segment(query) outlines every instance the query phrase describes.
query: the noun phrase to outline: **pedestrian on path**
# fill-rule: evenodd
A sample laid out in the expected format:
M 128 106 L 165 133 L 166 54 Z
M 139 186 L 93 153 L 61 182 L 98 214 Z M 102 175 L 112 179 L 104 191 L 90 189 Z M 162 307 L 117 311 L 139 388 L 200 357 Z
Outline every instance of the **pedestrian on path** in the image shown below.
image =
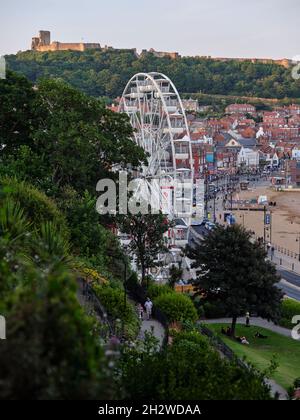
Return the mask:
M 246 327 L 250 327 L 250 314 L 248 311 L 246 314 Z
M 146 300 L 144 307 L 145 306 L 147 316 L 147 320 L 150 320 L 152 313 L 153 304 L 151 300 L 149 299 L 151 298 L 147 298 L 147 302 Z
M 143 320 L 144 316 L 144 311 L 143 306 L 139 303 L 137 308 L 138 312 L 139 319 L 142 320 Z

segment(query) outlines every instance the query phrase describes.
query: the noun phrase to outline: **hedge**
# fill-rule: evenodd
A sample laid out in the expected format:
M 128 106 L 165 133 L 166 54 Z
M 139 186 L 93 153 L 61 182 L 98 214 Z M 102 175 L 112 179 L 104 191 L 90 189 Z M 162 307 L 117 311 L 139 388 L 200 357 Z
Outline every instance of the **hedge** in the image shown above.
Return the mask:
M 299 315 L 300 317 L 300 302 L 298 302 L 292 299 L 284 299 L 282 303 L 281 311 L 282 315 L 279 324 L 284 327 L 291 329 L 295 326 L 292 322 L 292 318 L 297 315 Z
M 154 305 L 162 311 L 167 318 L 168 322 L 185 321 L 195 321 L 199 318 L 195 307 L 192 301 L 188 296 L 174 292 L 162 294 L 155 299 L 154 300 Z
M 167 285 L 162 285 L 155 283 L 151 283 L 148 288 L 147 293 L 149 297 L 153 300 L 158 297 L 164 294 L 169 293 L 174 293 L 174 290 L 172 289 Z
M 109 316 L 115 321 L 119 319 L 124 325 L 125 334 L 128 339 L 135 339 L 139 332 L 140 324 L 138 318 L 137 313 L 132 303 L 126 298 L 126 308 L 124 302 L 124 290 L 120 288 L 116 287 L 112 287 L 109 285 L 100 285 L 94 284 L 93 289 L 95 292 L 101 303 L 105 308 Z

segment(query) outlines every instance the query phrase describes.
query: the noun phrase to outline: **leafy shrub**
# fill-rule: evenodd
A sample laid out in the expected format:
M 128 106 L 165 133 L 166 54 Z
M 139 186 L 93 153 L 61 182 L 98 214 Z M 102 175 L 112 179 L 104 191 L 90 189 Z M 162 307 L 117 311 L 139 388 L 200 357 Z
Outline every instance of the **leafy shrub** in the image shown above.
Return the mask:
M 165 293 L 157 297 L 154 301 L 154 305 L 160 309 L 164 313 L 167 318 L 169 322 L 182 321 L 196 321 L 198 317 L 196 309 L 191 299 L 187 295 L 179 294 L 174 292 L 172 293 Z
M 294 300 L 290 299 L 285 299 L 282 301 L 281 312 L 282 310 L 282 315 L 281 319 L 279 323 L 282 326 L 291 329 L 295 326 L 292 323 L 292 318 L 297 315 L 300 315 L 300 303 Z
M 162 285 L 155 283 L 151 283 L 148 288 L 147 294 L 148 294 L 151 299 L 154 299 L 164 294 L 171 293 L 174 291 L 167 285 Z
M 97 296 L 102 304 L 105 308 L 109 316 L 115 320 L 119 319 L 124 325 L 125 334 L 128 339 L 135 339 L 139 331 L 139 321 L 134 306 L 126 299 L 126 305 L 125 307 L 124 292 L 121 288 L 117 287 L 112 287 L 109 285 L 98 285 L 94 284 L 93 288 Z
M 175 345 L 181 341 L 185 340 L 199 345 L 203 350 L 207 350 L 207 351 L 211 350 L 208 340 L 208 339 L 196 331 L 184 331 L 180 332 L 176 332 L 174 333 L 174 337 L 173 344 Z
M 4 197 L 9 197 L 20 204 L 24 213 L 27 218 L 35 227 L 39 227 L 43 223 L 51 222 L 59 228 L 60 232 L 65 238 L 69 237 L 66 221 L 63 215 L 57 207 L 54 201 L 49 198 L 42 192 L 36 188 L 24 182 L 20 182 L 15 179 L 7 178 L 2 178 L 0 181 Z
M 246 369 L 241 367 L 234 361 L 229 363 L 226 359 L 222 359 L 219 355 L 210 345 L 207 339 L 194 332 L 182 332 L 175 335 L 173 345 L 168 347 L 161 352 L 153 352 L 150 348 L 146 351 L 137 347 L 130 349 L 123 357 L 121 370 L 121 376 L 128 398 L 158 400 L 247 400 L 270 399 L 269 388 L 264 382 L 264 375 L 250 367 Z M 161 299 L 169 297 L 173 294 L 162 295 Z

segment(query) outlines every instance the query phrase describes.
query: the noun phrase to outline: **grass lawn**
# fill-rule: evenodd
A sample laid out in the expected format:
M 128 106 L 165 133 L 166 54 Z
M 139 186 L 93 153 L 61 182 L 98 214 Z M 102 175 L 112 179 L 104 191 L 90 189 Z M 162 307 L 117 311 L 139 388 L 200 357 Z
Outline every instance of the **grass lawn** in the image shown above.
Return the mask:
M 219 335 L 222 339 L 236 354 L 240 358 L 246 357 L 247 360 L 260 370 L 266 369 L 269 365 L 273 355 L 276 354 L 279 366 L 272 377 L 276 382 L 286 389 L 293 384 L 294 380 L 300 376 L 300 342 L 259 327 L 252 326 L 248 328 L 243 325 L 237 325 L 236 332 L 236 336 L 245 336 L 250 344 L 249 346 L 240 344 L 240 343 L 221 334 L 222 325 L 227 328 L 228 324 L 207 324 L 207 327 Z M 266 339 L 257 339 L 253 337 L 257 331 L 269 338 Z

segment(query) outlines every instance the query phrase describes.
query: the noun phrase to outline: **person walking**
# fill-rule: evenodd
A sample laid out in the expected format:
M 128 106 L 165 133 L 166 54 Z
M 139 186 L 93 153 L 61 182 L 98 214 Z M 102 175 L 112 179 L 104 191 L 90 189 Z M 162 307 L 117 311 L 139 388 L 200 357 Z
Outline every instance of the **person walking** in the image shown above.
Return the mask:
M 139 302 L 138 307 L 138 315 L 140 320 L 143 320 L 144 316 L 144 311 L 143 307 Z
M 152 313 L 153 304 L 151 300 L 149 299 L 151 298 L 147 298 L 147 302 L 146 300 L 144 307 L 145 306 L 147 316 L 147 320 L 150 320 Z
M 250 327 L 250 314 L 248 311 L 246 314 L 246 327 Z

